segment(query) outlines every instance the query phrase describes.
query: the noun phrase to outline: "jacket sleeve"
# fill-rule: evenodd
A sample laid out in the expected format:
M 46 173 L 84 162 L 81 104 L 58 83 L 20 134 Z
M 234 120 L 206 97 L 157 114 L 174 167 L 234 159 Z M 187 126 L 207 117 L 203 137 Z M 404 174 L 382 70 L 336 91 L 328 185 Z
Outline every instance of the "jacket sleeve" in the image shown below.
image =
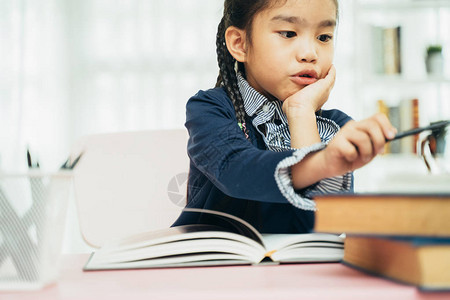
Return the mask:
M 246 139 L 237 122 L 232 104 L 221 89 L 216 89 L 205 92 L 200 92 L 189 100 L 187 106 L 186 127 L 189 131 L 188 154 L 193 164 L 219 189 L 229 197 L 266 202 L 283 203 L 289 203 L 279 190 L 274 176 L 276 168 L 280 161 L 292 155 L 295 150 L 291 150 L 283 152 L 275 152 L 259 149 Z
M 306 210 L 316 210 L 315 202 L 310 199 L 319 194 L 336 193 L 349 192 L 353 190 L 353 173 L 351 172 L 338 176 L 323 179 L 310 186 L 300 190 L 295 190 L 292 183 L 291 173 L 291 167 L 301 161 L 307 155 L 312 152 L 324 149 L 327 145 L 334 137 L 340 129 L 351 118 L 339 111 L 335 110 L 325 112 L 329 118 L 318 116 L 317 123 L 321 138 L 321 142 L 311 146 L 297 149 L 293 156 L 285 159 L 278 164 L 275 175 L 275 178 L 280 190 L 285 197 L 293 206 Z

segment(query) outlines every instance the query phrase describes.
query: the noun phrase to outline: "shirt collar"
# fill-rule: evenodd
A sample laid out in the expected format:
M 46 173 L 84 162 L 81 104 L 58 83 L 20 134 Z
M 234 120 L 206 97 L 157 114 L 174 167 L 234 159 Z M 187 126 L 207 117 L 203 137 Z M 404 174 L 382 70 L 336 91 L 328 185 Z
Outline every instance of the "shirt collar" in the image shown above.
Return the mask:
M 287 120 L 282 111 L 282 102 L 276 100 L 272 101 L 257 91 L 252 87 L 250 85 L 243 76 L 239 73 L 237 74 L 238 82 L 238 86 L 243 99 L 244 104 L 244 108 L 247 114 L 251 117 L 255 115 L 257 116 L 253 123 L 257 126 L 258 125 L 268 122 L 273 119 L 274 115 L 275 115 L 283 121 L 283 123 L 287 123 Z
M 268 102 L 268 98 L 261 94 L 252 87 L 250 85 L 244 78 L 240 73 L 237 75 L 238 81 L 238 86 L 243 99 L 245 111 L 249 116 L 253 116 L 264 104 Z

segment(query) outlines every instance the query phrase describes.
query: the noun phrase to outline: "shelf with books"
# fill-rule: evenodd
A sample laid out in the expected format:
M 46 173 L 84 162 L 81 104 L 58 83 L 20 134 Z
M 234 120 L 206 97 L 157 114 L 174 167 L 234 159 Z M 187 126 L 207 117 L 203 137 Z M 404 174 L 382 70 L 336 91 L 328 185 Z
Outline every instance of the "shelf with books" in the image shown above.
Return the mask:
M 355 45 L 358 51 L 358 66 L 364 79 L 372 75 L 398 75 L 403 79 L 413 80 L 428 79 L 432 80 L 450 78 L 448 71 L 444 68 L 441 74 L 427 71 L 426 62 L 427 50 L 432 49 L 440 52 L 443 59 L 450 48 L 450 5 L 437 9 L 423 9 L 399 10 L 381 5 L 377 7 L 373 5 L 368 8 L 359 4 L 363 0 L 355 0 Z M 448 62 L 442 60 L 443 65 Z M 408 1 L 413 5 L 414 1 Z
M 354 64 L 355 68 L 355 95 L 360 104 L 360 110 L 362 117 L 367 117 L 378 111 L 378 103 L 382 100 L 390 107 L 399 107 L 405 102 L 419 99 L 419 125 L 425 125 L 439 120 L 450 119 L 450 52 L 450 1 L 430 0 L 402 0 L 396 1 L 374 0 L 353 0 L 354 23 L 354 43 L 356 56 Z M 427 54 L 432 52 L 434 56 L 433 69 L 427 59 Z

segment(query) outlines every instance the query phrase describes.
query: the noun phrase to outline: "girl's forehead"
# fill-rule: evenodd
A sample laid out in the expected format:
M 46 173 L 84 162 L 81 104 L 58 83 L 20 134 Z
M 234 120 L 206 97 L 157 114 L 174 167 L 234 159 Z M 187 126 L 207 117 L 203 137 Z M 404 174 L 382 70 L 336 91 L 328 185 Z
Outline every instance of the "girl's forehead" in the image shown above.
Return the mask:
M 311 17 L 311 13 L 313 12 L 315 16 L 322 15 L 320 16 L 329 19 L 336 19 L 337 15 L 337 4 L 336 0 L 272 0 L 269 6 L 264 10 L 260 12 L 261 15 L 265 15 L 266 18 L 273 15 L 282 14 L 291 15 L 295 15 L 301 18 Z
M 333 7 L 336 12 L 337 10 L 337 0 L 269 0 L 269 4 L 266 9 L 267 10 L 284 8 L 288 9 L 289 8 L 307 7 L 316 6 L 314 5 L 322 6 L 324 5 Z

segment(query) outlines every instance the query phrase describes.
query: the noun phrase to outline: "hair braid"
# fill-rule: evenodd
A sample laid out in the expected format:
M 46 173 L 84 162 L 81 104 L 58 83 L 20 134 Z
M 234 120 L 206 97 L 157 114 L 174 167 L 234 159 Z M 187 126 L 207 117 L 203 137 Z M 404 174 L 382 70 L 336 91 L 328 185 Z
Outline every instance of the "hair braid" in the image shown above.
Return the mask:
M 245 112 L 243 99 L 238 86 L 237 77 L 235 68 L 236 62 L 234 58 L 229 52 L 227 48 L 225 39 L 226 23 L 226 16 L 224 16 L 219 24 L 216 40 L 216 45 L 217 57 L 219 68 L 219 75 L 217 80 L 216 87 L 223 86 L 232 101 L 235 111 L 238 123 L 240 123 L 243 127 L 244 132 L 247 137 L 247 131 L 245 127 Z

